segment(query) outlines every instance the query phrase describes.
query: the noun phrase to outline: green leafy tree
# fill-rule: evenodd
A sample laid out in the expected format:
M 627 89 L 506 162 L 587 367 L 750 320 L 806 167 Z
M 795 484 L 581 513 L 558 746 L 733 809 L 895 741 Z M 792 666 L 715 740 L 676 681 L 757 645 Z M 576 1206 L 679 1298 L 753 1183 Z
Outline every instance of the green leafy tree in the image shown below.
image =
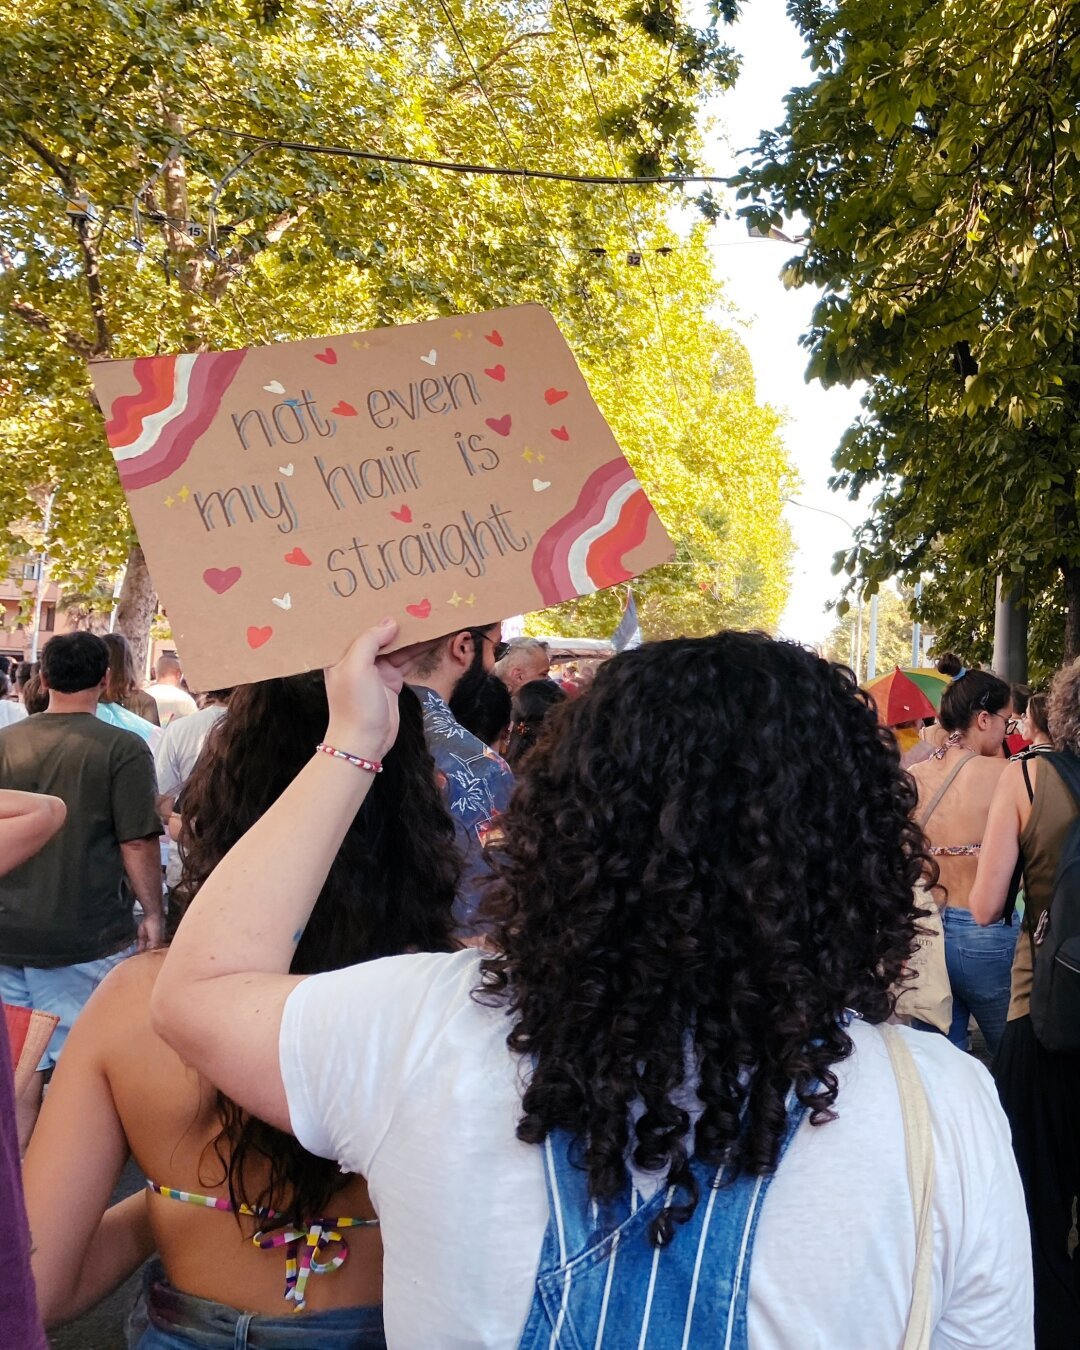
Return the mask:
M 0 519 L 8 523 L 11 554 L 41 492 L 53 491 L 53 577 L 85 593 L 127 565 L 118 622 L 144 644 L 156 601 L 89 395 L 85 363 L 110 357 L 266 343 L 530 301 L 552 308 L 678 541 L 680 564 L 648 582 L 656 614 L 682 611 L 712 585 L 746 592 L 748 612 L 764 621 L 781 607 L 788 542 L 779 518 L 742 557 L 736 537 L 756 493 L 768 502 L 786 465 L 743 373 L 729 388 L 715 387 L 738 357 L 703 317 L 716 295 L 700 230 L 683 240 L 670 229 L 670 194 L 653 188 L 594 188 L 442 173 L 426 167 L 287 150 L 276 141 L 359 147 L 382 154 L 604 173 L 676 173 L 694 167 L 699 149 L 695 117 L 704 99 L 733 80 L 736 66 L 717 25 L 697 30 L 667 3 L 524 3 L 391 0 L 313 4 L 293 0 L 0 0 L 0 338 L 6 382 L 0 390 Z M 727 407 L 726 435 L 756 447 L 740 475 L 712 467 L 713 447 L 693 419 L 700 400 Z
M 911 594 L 901 594 L 889 584 L 878 590 L 878 626 L 875 653 L 876 676 L 888 674 L 896 667 L 909 668 L 911 664 L 913 615 Z M 860 679 L 866 679 L 870 626 L 869 606 L 863 606 L 861 620 L 854 610 L 849 610 L 831 631 L 824 645 L 824 653 L 828 659 L 850 665 L 854 659 L 856 645 L 856 627 L 861 622 L 861 642 L 862 656 L 858 673 Z
M 810 222 L 808 248 L 785 269 L 788 284 L 822 287 L 808 339 L 811 375 L 826 383 L 868 381 L 864 414 L 837 451 L 835 486 L 852 496 L 871 493 L 873 515 L 841 563 L 855 589 L 893 575 L 927 578 L 922 611 L 949 646 L 986 658 L 996 577 L 1025 588 L 1035 616 L 1031 649 L 1037 668 L 1080 653 L 1080 532 L 1077 510 L 1077 468 L 1080 463 L 1080 281 L 1076 253 L 1080 214 L 1080 121 L 1075 108 L 1080 69 L 1080 11 L 1070 2 L 1031 6 L 1012 0 L 930 7 L 909 0 L 792 0 L 788 10 L 806 38 L 817 78 L 788 97 L 785 124 L 762 137 L 751 165 L 738 177 L 748 216 L 761 225 L 800 214 Z

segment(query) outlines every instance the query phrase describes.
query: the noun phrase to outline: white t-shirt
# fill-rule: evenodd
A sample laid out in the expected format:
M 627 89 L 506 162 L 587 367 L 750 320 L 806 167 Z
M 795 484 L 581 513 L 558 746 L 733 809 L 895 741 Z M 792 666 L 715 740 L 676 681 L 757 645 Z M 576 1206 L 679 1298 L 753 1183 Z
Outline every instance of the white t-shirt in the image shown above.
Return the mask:
M 507 1016 L 470 998 L 479 980 L 479 953 L 472 949 L 450 955 L 420 954 L 388 958 L 307 979 L 288 997 L 281 1024 L 280 1062 L 294 1134 L 309 1150 L 367 1178 L 384 1241 L 384 1313 L 388 1342 L 396 1350 L 516 1346 L 531 1302 L 547 1211 L 541 1151 L 514 1138 L 520 1112 L 519 1059 L 506 1048 Z M 754 1248 L 748 1309 L 750 1350 L 898 1350 L 902 1343 L 914 1276 L 914 1226 L 897 1089 L 883 1040 L 874 1029 L 856 1021 L 851 1027 L 856 1053 L 837 1066 L 839 1118 L 818 1128 L 803 1122 L 765 1196 Z M 1025 1350 L 1033 1345 L 1031 1268 L 1027 1219 L 1007 1125 L 987 1070 L 934 1034 L 904 1030 L 929 1098 L 936 1162 L 934 1201 L 933 1350 Z M 639 1187 L 650 1195 L 658 1182 L 638 1177 Z
M 152 683 L 145 689 L 154 699 L 158 707 L 159 719 L 162 728 L 167 727 L 175 719 L 193 715 L 198 709 L 194 698 L 180 687 L 169 684 Z
M 27 713 L 22 703 L 16 700 L 8 699 L 0 699 L 0 727 L 5 727 L 27 718 Z
M 159 795 L 176 797 L 191 775 L 210 730 L 226 710 L 224 705 L 212 704 L 188 717 L 175 718 L 162 732 L 160 740 L 155 750 L 155 768 Z M 166 835 L 167 845 L 166 859 L 167 883 L 174 887 L 180 880 L 180 858 L 177 843 Z

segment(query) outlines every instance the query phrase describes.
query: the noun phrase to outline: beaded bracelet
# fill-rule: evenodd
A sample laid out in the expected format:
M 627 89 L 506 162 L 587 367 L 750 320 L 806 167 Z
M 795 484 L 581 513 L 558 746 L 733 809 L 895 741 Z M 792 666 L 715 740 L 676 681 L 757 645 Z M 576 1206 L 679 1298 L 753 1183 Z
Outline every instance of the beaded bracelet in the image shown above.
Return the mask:
M 367 759 L 336 748 L 326 743 L 321 743 L 316 746 L 317 751 L 346 761 L 359 769 L 375 774 L 381 773 L 384 765 L 379 761 Z

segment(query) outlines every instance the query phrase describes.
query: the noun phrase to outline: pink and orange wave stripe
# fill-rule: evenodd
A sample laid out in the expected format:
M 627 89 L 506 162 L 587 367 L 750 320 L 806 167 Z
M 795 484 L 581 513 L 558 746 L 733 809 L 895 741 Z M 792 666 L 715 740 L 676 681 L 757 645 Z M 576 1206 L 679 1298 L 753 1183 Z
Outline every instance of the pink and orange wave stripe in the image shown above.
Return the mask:
M 186 460 L 197 439 L 208 429 L 246 353 L 242 350 L 139 358 L 132 365 L 139 391 L 116 399 L 105 429 L 123 487 L 128 491 L 153 485 L 172 475 Z
M 644 542 L 654 511 L 627 461 L 620 456 L 595 470 L 583 487 L 574 508 L 545 532 L 538 543 L 531 568 L 545 606 L 632 579 L 633 573 L 623 562 L 625 555 Z

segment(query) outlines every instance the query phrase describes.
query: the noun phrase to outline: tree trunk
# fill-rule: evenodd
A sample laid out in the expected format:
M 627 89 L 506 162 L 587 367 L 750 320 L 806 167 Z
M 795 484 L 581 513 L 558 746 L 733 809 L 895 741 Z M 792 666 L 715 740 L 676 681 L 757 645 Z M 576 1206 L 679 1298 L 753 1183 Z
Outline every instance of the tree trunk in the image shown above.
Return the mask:
M 116 629 L 124 635 L 132 646 L 136 669 L 141 672 L 146 671 L 151 626 L 157 610 L 157 597 L 142 548 L 135 543 L 130 551 L 116 614 Z
M 1080 565 L 1062 563 L 1061 568 L 1064 585 L 1066 608 L 1064 654 L 1064 661 L 1069 662 L 1080 656 Z

